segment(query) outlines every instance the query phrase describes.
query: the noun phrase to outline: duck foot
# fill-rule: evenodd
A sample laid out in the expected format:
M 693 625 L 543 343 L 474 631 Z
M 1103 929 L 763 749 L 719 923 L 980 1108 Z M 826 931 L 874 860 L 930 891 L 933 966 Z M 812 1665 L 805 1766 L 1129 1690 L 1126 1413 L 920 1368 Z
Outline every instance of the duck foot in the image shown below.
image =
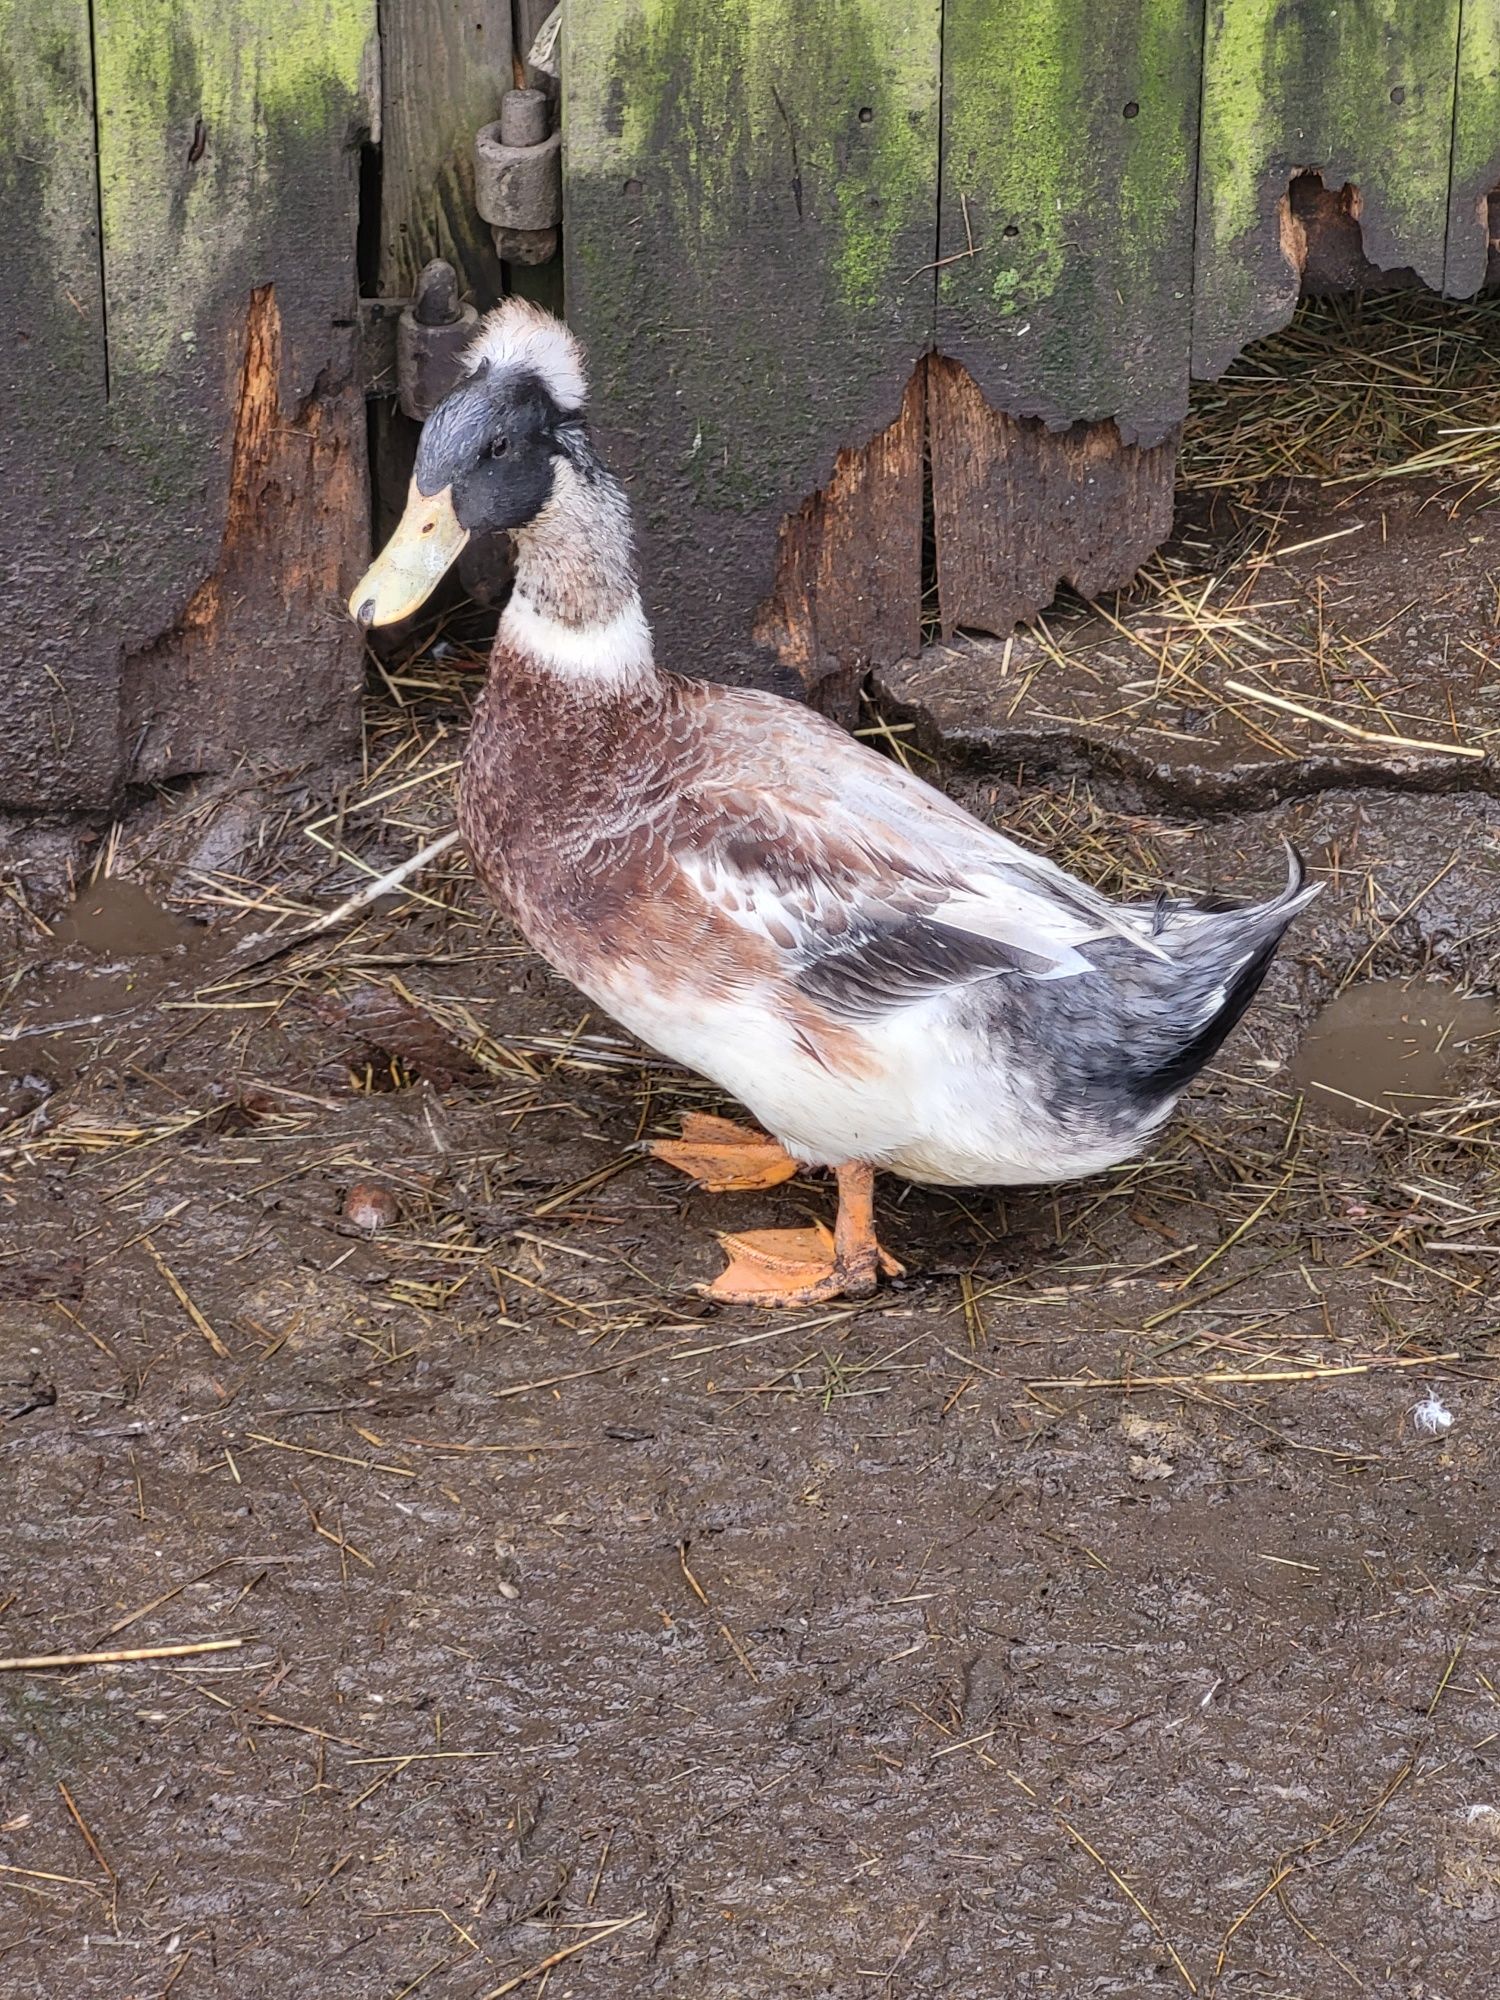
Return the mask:
M 647 1151 L 697 1182 L 705 1191 L 713 1193 L 770 1189 L 795 1176 L 800 1166 L 776 1141 L 765 1134 L 711 1114 L 691 1112 L 683 1116 L 679 1139 L 650 1141 Z
M 837 1168 L 840 1198 L 836 1233 L 819 1224 L 800 1230 L 770 1230 L 720 1235 L 719 1240 L 730 1260 L 723 1274 L 702 1289 L 706 1296 L 728 1303 L 777 1306 L 810 1305 L 840 1297 L 863 1298 L 875 1292 L 880 1275 L 903 1276 L 903 1267 L 878 1244 L 873 1221 L 873 1169 L 855 1164 Z

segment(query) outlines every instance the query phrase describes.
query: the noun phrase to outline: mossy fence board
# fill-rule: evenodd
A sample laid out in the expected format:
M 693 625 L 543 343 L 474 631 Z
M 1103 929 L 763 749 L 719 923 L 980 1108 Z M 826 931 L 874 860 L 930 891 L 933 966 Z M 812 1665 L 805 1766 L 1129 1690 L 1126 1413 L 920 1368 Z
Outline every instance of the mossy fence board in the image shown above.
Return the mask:
M 354 372 L 359 135 L 370 125 L 376 0 L 26 0 L 0 0 L 0 204 L 8 247 L 2 268 L 5 425 L 0 510 L 11 563 L 0 679 L 0 807 L 26 810 L 106 807 L 128 782 L 219 769 L 260 754 L 284 767 L 348 745 L 355 722 L 361 649 L 338 612 L 337 592 L 363 559 L 366 525 L 363 398 Z
M 1445 278 L 1446 290 L 1455 297 L 1472 296 L 1485 281 L 1487 265 L 1500 246 L 1500 0 L 1463 0 L 1458 51 Z
M 565 124 L 568 313 L 585 331 L 605 449 L 631 482 L 648 548 L 648 603 L 663 634 L 690 630 L 697 669 L 732 679 L 759 666 L 753 633 L 775 569 L 779 526 L 801 500 L 834 479 L 841 446 L 862 447 L 899 420 L 912 373 L 933 339 L 941 29 L 940 0 L 740 0 L 585 0 L 566 15 Z M 819 679 L 817 622 L 840 615 L 828 596 L 848 574 L 808 546 L 815 521 L 788 525 L 789 560 L 798 573 L 766 620 Z M 872 531 L 884 510 L 869 504 L 869 480 L 892 481 L 914 507 L 900 549 L 887 552 L 920 594 L 920 425 L 915 426 L 915 483 L 895 450 L 859 484 Z M 843 611 L 862 632 L 872 628 L 866 595 Z M 813 619 L 793 634 L 784 629 L 792 599 Z
M 1381 269 L 1408 268 L 1435 290 L 1444 287 L 1461 0 L 1354 0 L 1354 4 L 1327 4 L 1325 0 L 1220 0 L 1210 5 L 1205 55 L 1195 283 L 1194 366 L 1197 374 L 1217 376 L 1245 344 L 1285 323 L 1299 292 L 1295 248 L 1285 242 L 1284 215 L 1291 179 L 1311 168 L 1331 187 L 1355 183 L 1365 256 Z

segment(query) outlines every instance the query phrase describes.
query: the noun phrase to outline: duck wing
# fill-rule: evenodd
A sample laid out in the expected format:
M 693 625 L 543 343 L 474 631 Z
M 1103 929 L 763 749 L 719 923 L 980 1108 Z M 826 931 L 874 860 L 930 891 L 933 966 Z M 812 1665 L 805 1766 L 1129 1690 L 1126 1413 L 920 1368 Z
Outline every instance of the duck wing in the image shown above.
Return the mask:
M 1054 866 L 987 827 L 940 793 L 814 714 L 773 697 L 714 689 L 712 729 L 690 779 L 675 799 L 669 841 L 676 866 L 698 897 L 780 956 L 794 985 L 838 1018 L 869 1021 L 946 990 L 1006 976 L 1048 981 L 1086 975 L 1099 969 L 1080 947 L 1104 938 L 1125 938 L 1148 960 L 1166 957 L 1152 937 L 1151 912 L 1122 910 Z

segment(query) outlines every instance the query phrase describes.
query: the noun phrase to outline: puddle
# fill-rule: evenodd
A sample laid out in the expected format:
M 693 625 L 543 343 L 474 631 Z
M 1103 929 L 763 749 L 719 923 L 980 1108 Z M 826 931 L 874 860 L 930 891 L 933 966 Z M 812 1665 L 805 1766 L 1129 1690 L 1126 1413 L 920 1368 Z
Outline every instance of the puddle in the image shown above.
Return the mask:
M 44 1092 L 61 1086 L 87 1058 L 100 1032 L 171 988 L 216 952 L 210 930 L 159 905 L 141 885 L 123 878 L 103 877 L 81 890 L 72 904 L 51 920 L 52 936 L 27 975 L 24 988 L 26 1019 L 0 1025 L 0 1120 L 28 1095 L 28 1071 Z M 4 1012 L 19 1013 L 18 1002 Z
M 1484 1037 L 1500 1035 L 1500 1004 L 1480 996 L 1461 996 L 1437 982 L 1374 981 L 1354 986 L 1330 1001 L 1315 1020 L 1292 1066 L 1293 1078 L 1308 1094 L 1309 1103 L 1340 1123 L 1357 1130 L 1374 1131 L 1392 1114 L 1409 1118 L 1462 1092 L 1466 1047 Z M 1500 1042 L 1495 1043 L 1495 1059 L 1500 1060 Z
M 199 926 L 157 904 L 139 885 L 127 879 L 105 876 L 85 888 L 52 925 L 59 949 L 79 948 L 96 955 L 114 958 L 168 955 L 203 935 Z

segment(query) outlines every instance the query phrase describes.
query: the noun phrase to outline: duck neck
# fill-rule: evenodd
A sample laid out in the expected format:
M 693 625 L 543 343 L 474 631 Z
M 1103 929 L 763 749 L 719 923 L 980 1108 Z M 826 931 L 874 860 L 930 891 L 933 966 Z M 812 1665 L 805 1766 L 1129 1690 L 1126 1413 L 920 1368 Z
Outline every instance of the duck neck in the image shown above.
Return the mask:
M 496 658 L 517 657 L 531 670 L 564 680 L 576 695 L 602 698 L 648 687 L 655 680 L 651 636 L 637 586 L 629 506 L 621 488 L 582 441 L 557 460 L 551 497 L 536 518 L 516 533 L 516 581 L 497 634 Z

